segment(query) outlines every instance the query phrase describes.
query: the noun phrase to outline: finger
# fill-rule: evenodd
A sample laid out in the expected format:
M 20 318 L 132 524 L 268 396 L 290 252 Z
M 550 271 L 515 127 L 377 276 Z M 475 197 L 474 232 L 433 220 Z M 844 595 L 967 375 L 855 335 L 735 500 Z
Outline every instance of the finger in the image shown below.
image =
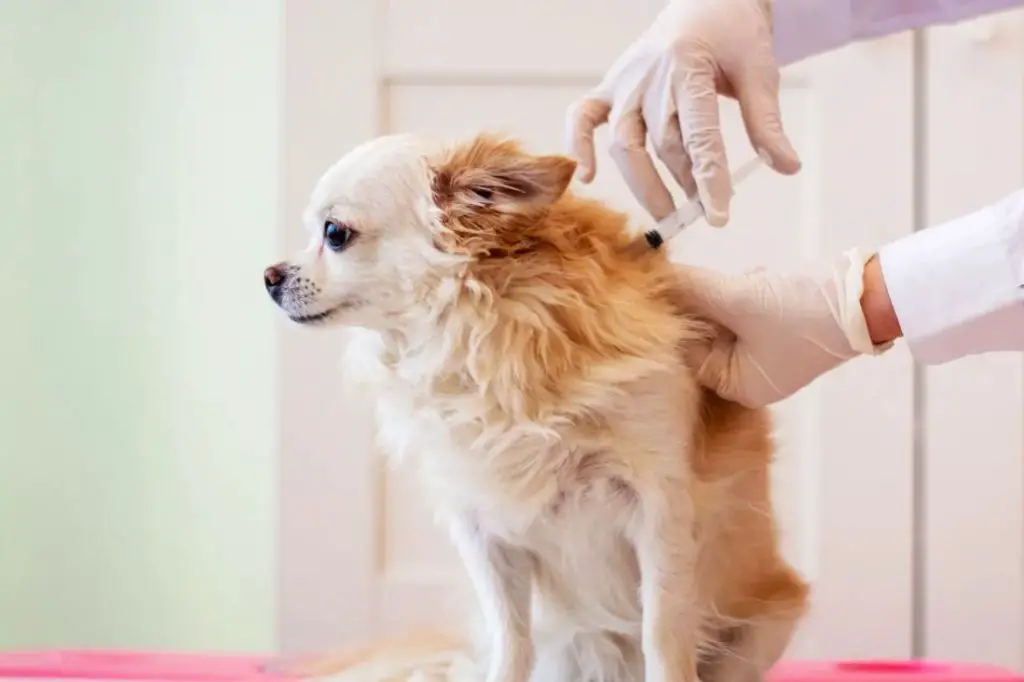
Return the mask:
M 591 94 L 575 103 L 569 110 L 567 120 L 567 139 L 570 153 L 577 162 L 576 178 L 585 183 L 591 182 L 596 174 L 596 157 L 594 147 L 594 130 L 607 121 L 611 107 L 609 100 L 599 95 Z
M 696 362 L 696 379 L 700 385 L 714 392 L 724 399 L 736 402 L 750 408 L 759 407 L 754 396 L 748 396 L 743 389 L 744 384 L 743 365 L 740 361 L 740 351 L 737 338 L 730 334 L 723 334 L 693 351 L 690 357 Z
M 747 374 L 752 363 L 739 333 L 742 322 L 747 316 L 748 299 L 741 293 L 745 288 L 735 282 L 748 276 L 728 276 L 705 268 L 685 266 L 680 268 L 680 283 L 685 292 L 691 313 L 709 322 L 709 332 L 706 337 L 690 346 L 685 355 L 688 364 L 694 369 L 699 384 L 725 398 L 753 408 L 759 397 L 751 393 L 750 378 Z
M 767 154 L 772 167 L 783 174 L 792 175 L 799 171 L 802 163 L 782 127 L 779 99 L 779 74 L 770 55 L 761 65 L 752 67 L 744 71 L 737 81 L 738 91 L 737 95 L 746 131 L 752 145 L 758 152 Z
M 673 213 L 676 207 L 673 198 L 659 175 L 651 157 L 646 149 L 646 129 L 639 107 L 635 106 L 629 110 L 623 111 L 612 110 L 610 125 L 613 138 L 610 153 L 628 186 L 641 205 L 655 220 L 660 221 Z
M 594 149 L 594 131 L 608 120 L 611 111 L 618 100 L 628 102 L 634 99 L 645 81 L 652 59 L 643 48 L 642 37 L 638 39 L 621 53 L 605 74 L 600 83 L 569 110 L 567 132 L 571 151 L 577 162 L 576 178 L 585 183 L 591 182 L 596 174 L 596 157 Z
M 670 172 L 675 180 L 684 191 L 687 199 L 691 199 L 698 196 L 698 187 L 693 174 L 693 161 L 686 149 L 678 117 L 674 115 L 666 123 L 665 142 L 664 147 L 659 156 Z
M 714 67 L 710 57 L 702 53 L 688 53 L 681 57 L 676 67 L 675 101 L 679 111 L 679 121 L 686 150 L 693 162 L 693 177 L 709 224 L 717 227 L 724 226 L 728 221 L 731 196 L 732 191 L 724 142 L 721 134 L 717 93 L 715 88 Z
M 678 118 L 678 113 L 667 71 L 670 67 L 667 61 L 658 70 L 653 81 L 659 87 L 650 87 L 645 93 L 642 106 L 642 112 L 655 153 L 672 175 L 676 182 L 684 191 L 688 200 L 697 194 L 697 187 L 693 177 L 693 163 L 686 150 Z

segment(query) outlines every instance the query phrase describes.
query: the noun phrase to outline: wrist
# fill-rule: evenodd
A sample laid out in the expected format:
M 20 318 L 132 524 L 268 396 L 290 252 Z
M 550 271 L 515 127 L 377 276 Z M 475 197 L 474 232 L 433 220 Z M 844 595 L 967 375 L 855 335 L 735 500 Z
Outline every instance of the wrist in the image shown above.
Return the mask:
M 892 304 L 877 254 L 873 254 L 865 264 L 863 276 L 863 292 L 861 298 L 861 307 L 872 343 L 877 345 L 889 343 L 903 336 L 900 323 Z

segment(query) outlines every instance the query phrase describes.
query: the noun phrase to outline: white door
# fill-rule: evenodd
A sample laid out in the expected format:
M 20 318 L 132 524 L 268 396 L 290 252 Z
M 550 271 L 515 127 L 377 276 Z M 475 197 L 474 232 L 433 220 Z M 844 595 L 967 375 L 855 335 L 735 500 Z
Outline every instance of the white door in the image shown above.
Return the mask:
M 990 661 L 1018 669 L 1024 666 L 1024 523 L 1024 359 L 1019 352 L 964 359 L 923 372 L 925 517 L 922 529 L 927 558 L 924 574 L 924 639 L 929 657 Z M 976 210 L 1024 186 L 1024 10 L 1016 10 L 949 27 L 932 29 L 927 37 L 926 208 L 925 224 L 935 224 Z
M 535 150 L 561 151 L 566 106 L 597 81 L 614 56 L 654 17 L 661 1 L 577 0 L 504 2 L 500 0 L 349 0 L 344 3 L 289 0 L 286 5 L 285 125 L 282 150 L 286 179 L 283 219 L 291 248 L 300 237 L 299 215 L 315 177 L 350 147 L 368 137 L 397 130 L 465 136 L 485 128 L 518 134 Z M 384 470 L 369 443 L 371 416 L 364 396 L 345 395 L 338 365 L 340 338 L 288 329 L 282 333 L 282 409 L 281 642 L 287 650 L 319 648 L 379 633 L 402 631 L 458 612 L 454 597 L 464 586 L 460 567 L 409 482 Z M 808 657 L 908 656 L 912 637 L 913 396 L 912 367 L 906 352 L 854 362 L 780 407 L 776 487 L 787 555 L 813 582 L 814 610 L 789 655 Z M 731 226 L 717 232 L 701 224 L 672 245 L 677 257 L 738 272 L 757 265 L 781 266 L 855 245 L 876 246 L 911 230 L 913 223 L 912 46 L 908 35 L 850 48 L 789 70 L 783 77 L 784 120 L 805 164 L 798 178 L 783 178 L 763 169 L 738 189 Z M 592 191 L 644 219 L 605 155 Z M 734 107 L 725 115 L 731 160 L 737 164 L 752 156 Z

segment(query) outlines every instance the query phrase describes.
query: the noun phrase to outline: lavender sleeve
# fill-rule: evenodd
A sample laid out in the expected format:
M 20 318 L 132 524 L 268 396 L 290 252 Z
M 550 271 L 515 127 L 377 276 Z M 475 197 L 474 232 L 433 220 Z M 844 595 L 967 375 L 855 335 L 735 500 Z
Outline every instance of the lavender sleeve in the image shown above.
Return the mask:
M 1024 0 L 774 0 L 773 14 L 775 55 L 779 65 L 783 66 L 851 43 L 927 26 L 951 23 L 1017 6 L 1024 5 Z

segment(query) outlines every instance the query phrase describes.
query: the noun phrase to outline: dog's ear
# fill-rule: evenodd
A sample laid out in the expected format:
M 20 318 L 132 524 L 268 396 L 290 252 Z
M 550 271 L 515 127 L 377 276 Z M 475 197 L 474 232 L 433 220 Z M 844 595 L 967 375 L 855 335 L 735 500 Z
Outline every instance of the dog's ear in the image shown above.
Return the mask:
M 466 144 L 455 147 L 435 165 L 434 188 L 435 199 L 441 209 L 459 215 L 487 209 L 508 213 L 527 212 L 545 208 L 562 196 L 571 181 L 576 165 L 571 158 L 555 155 L 538 156 L 525 152 L 516 142 L 482 134 Z

